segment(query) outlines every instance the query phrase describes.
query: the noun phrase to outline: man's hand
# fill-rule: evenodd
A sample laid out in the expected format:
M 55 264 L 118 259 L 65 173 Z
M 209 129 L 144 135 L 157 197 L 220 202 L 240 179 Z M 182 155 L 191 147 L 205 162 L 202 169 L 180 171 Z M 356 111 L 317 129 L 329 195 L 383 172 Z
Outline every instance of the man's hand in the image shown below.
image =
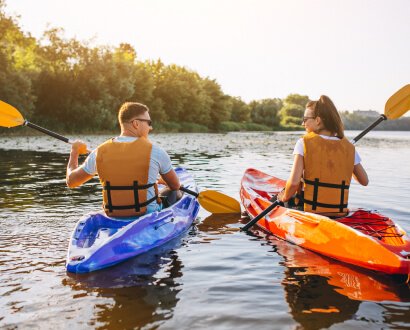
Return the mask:
M 157 184 L 161 184 L 166 186 L 167 185 L 165 181 L 164 181 L 162 177 L 161 177 L 157 179 Z
M 71 153 L 73 153 L 75 155 L 79 155 L 86 154 L 87 152 L 87 146 L 83 141 L 79 140 L 75 140 L 71 147 Z

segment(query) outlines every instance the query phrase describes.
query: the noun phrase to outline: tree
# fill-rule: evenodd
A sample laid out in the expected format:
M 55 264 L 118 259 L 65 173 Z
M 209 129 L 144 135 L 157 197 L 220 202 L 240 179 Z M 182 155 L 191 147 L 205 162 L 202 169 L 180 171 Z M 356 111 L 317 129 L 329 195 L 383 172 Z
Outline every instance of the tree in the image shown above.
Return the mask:
M 209 121 L 204 120 L 203 123 L 209 127 L 209 128 L 214 129 L 223 121 L 229 120 L 231 116 L 232 104 L 230 97 L 222 92 L 220 85 L 215 81 L 208 78 L 204 78 L 201 82 L 202 87 L 206 95 L 206 101 L 203 115 L 208 115 Z M 202 124 L 200 121 L 198 123 Z
M 135 54 L 128 45 L 116 48 L 105 46 L 90 48 L 87 42 L 80 42 L 75 39 L 66 39 L 62 36 L 64 29 L 50 29 L 43 34 L 46 41 L 46 46 L 41 46 L 39 52 L 42 56 L 41 61 L 42 70 L 36 80 L 36 93 L 38 97 L 36 104 L 36 113 L 41 116 L 44 122 L 52 122 L 67 130 L 97 130 L 114 129 L 117 125 L 117 116 L 118 110 L 122 103 L 133 98 L 135 91 L 135 83 L 134 79 L 137 71 L 135 64 Z
M 289 94 L 284 101 L 285 105 L 292 104 L 300 105 L 301 106 L 305 109 L 306 105 L 310 100 L 308 96 L 304 95 L 303 96 L 298 94 Z
M 310 100 L 305 94 L 304 96 L 297 94 L 289 94 L 284 101 L 284 105 L 278 114 L 281 120 L 281 125 L 300 125 L 305 109 L 306 105 Z
M 250 103 L 251 111 L 251 118 L 252 122 L 273 127 L 279 125 L 278 110 L 282 107 L 282 101 L 276 98 L 274 99 L 265 99 L 258 101 L 253 101 Z
M 243 101 L 240 97 L 231 97 L 232 108 L 230 121 L 244 123 L 248 122 L 250 120 L 251 110 L 251 106 Z
M 6 15 L 4 11 L 5 5 L 4 1 L 0 0 L 0 99 L 5 102 L 10 104 L 18 109 L 24 109 L 25 116 L 30 114 L 34 108 L 35 95 L 33 93 L 31 81 L 31 71 L 34 70 L 33 63 L 34 54 L 32 50 L 36 47 L 35 39 L 30 36 L 23 33 L 15 19 Z
M 291 124 L 298 125 L 301 123 L 303 115 L 304 115 L 305 108 L 300 105 L 296 104 L 288 104 L 283 107 L 282 108 L 279 113 L 279 117 L 281 118 L 281 125 L 287 125 Z

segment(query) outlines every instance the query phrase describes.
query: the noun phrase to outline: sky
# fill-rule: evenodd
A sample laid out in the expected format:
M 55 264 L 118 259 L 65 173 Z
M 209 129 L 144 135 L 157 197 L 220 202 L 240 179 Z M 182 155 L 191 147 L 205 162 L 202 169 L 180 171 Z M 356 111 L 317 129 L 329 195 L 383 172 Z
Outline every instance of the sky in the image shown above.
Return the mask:
M 221 85 L 223 92 L 232 96 L 239 97 L 246 102 L 268 98 L 285 98 L 290 94 L 306 95 L 314 101 L 323 94 L 329 96 L 339 110 L 375 110 L 382 113 L 389 97 L 402 87 L 410 83 L 410 0 L 171 0 L 6 0 L 6 13 L 21 15 L 18 21 L 23 30 L 38 38 L 49 27 L 62 27 L 65 31 L 64 37 L 85 40 L 95 37 L 94 45 L 108 45 L 117 46 L 121 43 L 129 43 L 135 48 L 139 60 L 160 60 L 166 64 L 176 64 L 197 72 L 200 76 L 214 79 Z

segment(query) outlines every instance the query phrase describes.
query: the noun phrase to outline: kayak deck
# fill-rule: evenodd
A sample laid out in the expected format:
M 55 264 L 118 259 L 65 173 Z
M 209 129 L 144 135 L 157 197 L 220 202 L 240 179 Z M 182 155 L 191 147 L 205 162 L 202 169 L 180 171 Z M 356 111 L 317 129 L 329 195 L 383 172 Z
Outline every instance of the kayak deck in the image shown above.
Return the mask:
M 179 235 L 190 227 L 199 210 L 199 204 L 194 196 L 185 194 L 182 198 L 168 208 L 133 219 L 121 219 L 107 217 L 103 211 L 95 212 L 84 215 L 78 222 L 72 234 L 69 245 L 66 264 L 67 271 L 77 273 L 84 273 L 107 267 L 161 245 Z M 182 168 L 177 168 L 176 172 L 184 186 L 198 193 L 195 182 L 186 170 Z
M 346 262 L 367 268 L 392 274 L 408 274 L 410 269 L 408 257 L 410 253 L 410 239 L 402 229 L 390 219 L 376 212 L 367 211 L 360 209 L 350 212 L 346 217 L 334 219 L 328 217 L 278 206 L 264 218 L 258 221 L 258 225 L 265 230 L 290 242 L 324 255 Z M 240 194 L 242 203 L 250 217 L 254 218 L 272 204 L 269 200 L 273 194 L 280 192 L 286 186 L 286 181 L 271 176 L 253 169 L 248 169 L 243 176 Z

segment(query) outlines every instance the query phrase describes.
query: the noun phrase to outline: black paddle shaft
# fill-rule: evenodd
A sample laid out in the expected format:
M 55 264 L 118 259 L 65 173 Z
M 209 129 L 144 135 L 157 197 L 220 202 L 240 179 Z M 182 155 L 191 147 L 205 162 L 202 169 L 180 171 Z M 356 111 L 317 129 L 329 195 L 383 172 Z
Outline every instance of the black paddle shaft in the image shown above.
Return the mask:
M 186 188 L 182 186 L 180 186 L 179 190 L 183 191 L 196 197 L 197 199 L 199 195 L 199 194 Z
M 244 226 L 245 227 L 240 228 L 242 232 L 243 231 L 246 231 L 262 218 L 274 208 L 279 205 L 280 202 L 281 201 L 277 200 L 268 207 L 261 213 L 256 217 Z
M 25 120 L 24 125 L 39 131 L 43 133 L 58 139 L 64 142 L 69 143 L 70 143 L 69 139 L 65 137 L 53 132 L 41 127 L 27 121 L 26 122 Z
M 368 127 L 351 141 L 352 144 L 356 143 L 359 140 L 370 131 L 375 127 L 383 121 L 388 119 L 387 118 L 383 113 L 375 122 Z

